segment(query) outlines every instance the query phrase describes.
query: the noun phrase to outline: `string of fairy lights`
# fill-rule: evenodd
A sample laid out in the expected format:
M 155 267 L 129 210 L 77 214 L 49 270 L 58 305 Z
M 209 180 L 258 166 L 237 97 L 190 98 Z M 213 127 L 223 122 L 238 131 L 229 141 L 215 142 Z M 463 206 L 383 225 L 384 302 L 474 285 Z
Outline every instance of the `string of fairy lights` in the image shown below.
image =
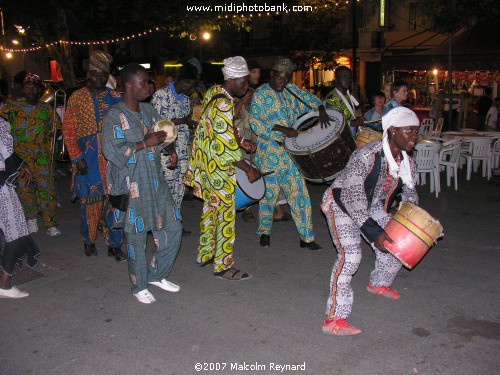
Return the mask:
M 51 42 L 44 45 L 33 46 L 24 48 L 9 48 L 0 44 L 0 50 L 5 52 L 14 53 L 22 53 L 39 51 L 45 48 L 49 49 L 58 45 L 85 46 L 94 46 L 114 44 L 134 40 L 148 36 L 152 33 L 162 31 L 163 29 L 159 27 L 155 27 L 141 32 L 129 35 L 115 38 L 90 41 L 69 41 L 61 39 L 61 40 Z M 289 14 L 292 12 L 288 11 L 255 12 L 243 12 L 240 14 L 225 14 L 216 16 L 218 19 L 245 18 L 253 19 L 261 17 L 268 17 L 278 15 Z M 319 6 L 313 6 L 314 10 L 325 8 L 336 7 L 342 4 L 342 3 L 349 4 L 350 0 L 338 1 L 334 4 L 326 4 Z M 355 1 L 360 2 L 360 0 Z
M 112 39 L 108 39 L 95 41 L 72 41 L 60 40 L 45 44 L 44 46 L 35 46 L 27 48 L 7 48 L 3 46 L 0 46 L 0 50 L 7 52 L 31 52 L 40 50 L 44 48 L 48 48 L 53 47 L 57 45 L 82 45 L 86 46 L 95 45 L 105 45 L 112 44 L 129 41 L 147 36 L 152 33 L 160 31 L 159 27 L 147 30 L 138 33 Z

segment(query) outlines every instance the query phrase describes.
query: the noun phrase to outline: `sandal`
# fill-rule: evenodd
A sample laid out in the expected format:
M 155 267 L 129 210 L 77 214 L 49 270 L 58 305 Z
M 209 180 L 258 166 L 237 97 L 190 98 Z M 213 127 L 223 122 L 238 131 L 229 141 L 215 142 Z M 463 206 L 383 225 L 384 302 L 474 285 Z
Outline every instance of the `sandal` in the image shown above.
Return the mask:
M 207 260 L 204 262 L 199 263 L 201 262 L 199 262 L 195 263 L 200 267 L 204 267 L 208 265 L 213 263 L 214 259 L 214 256 L 211 257 Z
M 251 274 L 250 274 L 237 269 L 231 268 L 230 268 L 214 274 L 216 276 L 215 277 L 227 280 L 236 281 L 240 281 L 247 280 L 253 277 L 252 276 Z
M 273 218 L 273 222 L 292 221 L 292 216 L 289 214 L 285 212 L 284 212 L 282 217 L 280 218 Z
M 245 211 L 242 215 L 243 220 L 246 222 L 256 222 L 257 220 L 256 218 L 251 211 Z

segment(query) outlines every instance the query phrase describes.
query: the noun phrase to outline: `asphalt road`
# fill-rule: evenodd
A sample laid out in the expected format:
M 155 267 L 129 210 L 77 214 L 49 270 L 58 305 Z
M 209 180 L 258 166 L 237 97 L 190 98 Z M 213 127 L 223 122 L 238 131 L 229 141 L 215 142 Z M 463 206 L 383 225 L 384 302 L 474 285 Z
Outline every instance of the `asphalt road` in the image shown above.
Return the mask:
M 362 263 L 352 282 L 356 298 L 349 322 L 362 329 L 362 334 L 352 337 L 327 336 L 321 332 L 331 268 L 337 256 L 319 207 L 325 185 L 310 185 L 316 241 L 324 247 L 321 252 L 309 252 L 299 247 L 299 237 L 292 222 L 276 223 L 269 248 L 260 248 L 256 234 L 257 224 L 244 222 L 238 213 L 235 252 L 236 266 L 255 275 L 246 282 L 231 282 L 214 278 L 210 266 L 202 269 L 195 265 L 199 216 L 202 210 L 200 201 L 184 201 L 183 212 L 185 228 L 194 232 L 183 243 L 169 280 L 181 286 L 180 293 L 169 293 L 150 287 L 158 302 L 143 306 L 131 295 L 126 263 L 117 263 L 106 255 L 101 235 L 98 241 L 99 257 L 85 258 L 79 234 L 79 208 L 69 202 L 68 177 L 59 181 L 62 207 L 58 212 L 62 236 L 50 239 L 43 230 L 34 236 L 43 253 L 37 270 L 44 276 L 19 286 L 31 294 L 23 300 L 0 300 L 1 320 L 0 374 L 238 374 L 242 373 L 263 374 L 499 374 L 500 324 L 499 272 L 500 176 L 487 181 L 477 173 L 467 182 L 463 170 L 459 178 L 459 191 L 446 187 L 442 176 L 442 192 L 437 200 L 426 185 L 419 187 L 420 205 L 444 225 L 445 236 L 412 271 L 403 268 L 392 286 L 402 294 L 399 300 L 393 301 L 365 292 L 374 259 L 372 250 L 365 243 Z

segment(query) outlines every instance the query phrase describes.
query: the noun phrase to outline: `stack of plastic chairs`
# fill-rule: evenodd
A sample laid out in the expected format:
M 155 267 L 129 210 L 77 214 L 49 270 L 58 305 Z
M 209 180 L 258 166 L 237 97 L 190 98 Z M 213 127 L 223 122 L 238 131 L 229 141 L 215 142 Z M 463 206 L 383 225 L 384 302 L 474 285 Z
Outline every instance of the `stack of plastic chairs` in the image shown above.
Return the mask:
M 435 192 L 436 199 L 440 190 L 440 182 L 439 159 L 439 151 L 442 147 L 440 143 L 429 141 L 423 141 L 418 143 L 415 145 L 416 155 L 415 160 L 417 168 L 419 182 L 422 184 L 426 184 L 426 175 L 428 172 L 430 179 L 430 193 Z
M 458 190 L 457 170 L 458 170 L 460 162 L 461 146 L 461 141 L 458 139 L 452 139 L 447 141 L 442 144 L 443 148 L 439 153 L 439 166 L 445 168 L 446 172 L 447 186 L 450 186 L 451 179 L 452 175 L 454 179 L 455 190 Z
M 470 138 L 472 137 L 466 139 L 469 144 L 468 150 L 466 152 L 462 152 L 461 156 L 466 159 L 467 167 L 467 180 L 470 180 L 472 171 L 476 172 L 480 162 L 482 164 L 482 176 L 487 178 L 489 180 L 491 176 L 491 158 L 492 154 L 491 147 L 492 139 L 487 137 L 478 137 Z

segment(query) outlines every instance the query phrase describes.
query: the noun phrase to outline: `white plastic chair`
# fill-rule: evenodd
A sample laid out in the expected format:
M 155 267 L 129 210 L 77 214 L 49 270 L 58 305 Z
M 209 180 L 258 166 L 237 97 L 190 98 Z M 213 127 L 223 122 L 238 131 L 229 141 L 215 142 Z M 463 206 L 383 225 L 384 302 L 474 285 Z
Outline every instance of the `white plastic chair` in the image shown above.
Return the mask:
M 439 153 L 439 166 L 445 168 L 446 172 L 447 186 L 449 187 L 450 185 L 452 173 L 454 178 L 455 190 L 458 190 L 458 186 L 457 171 L 460 163 L 461 143 L 459 139 L 452 139 L 447 141 L 442 144 L 443 148 Z
M 500 165 L 500 140 L 497 140 L 494 144 L 492 149 L 491 162 L 491 167 L 494 168 L 498 168 Z
M 423 138 L 425 136 L 429 136 L 433 135 L 434 121 L 434 119 L 430 118 L 426 118 L 421 121 L 421 122 L 419 130 L 419 138 Z
M 444 121 L 444 118 L 442 117 L 440 117 L 437 121 L 436 125 L 433 131 L 433 136 L 436 137 L 440 137 L 441 135 L 443 125 Z
M 485 137 L 467 137 L 467 142 L 469 142 L 469 147 L 466 152 L 462 152 L 461 156 L 465 158 L 467 165 L 467 180 L 470 180 L 472 171 L 473 168 L 475 173 L 476 172 L 480 162 L 482 162 L 482 176 L 487 178 L 489 180 L 491 176 L 491 147 L 492 139 Z
M 430 177 L 430 193 L 435 192 L 436 199 L 440 190 L 439 157 L 439 151 L 442 146 L 438 142 L 424 141 L 423 142 L 419 142 L 415 145 L 416 155 L 415 160 L 417 168 L 418 182 L 422 184 L 426 184 L 426 174 L 429 173 Z

